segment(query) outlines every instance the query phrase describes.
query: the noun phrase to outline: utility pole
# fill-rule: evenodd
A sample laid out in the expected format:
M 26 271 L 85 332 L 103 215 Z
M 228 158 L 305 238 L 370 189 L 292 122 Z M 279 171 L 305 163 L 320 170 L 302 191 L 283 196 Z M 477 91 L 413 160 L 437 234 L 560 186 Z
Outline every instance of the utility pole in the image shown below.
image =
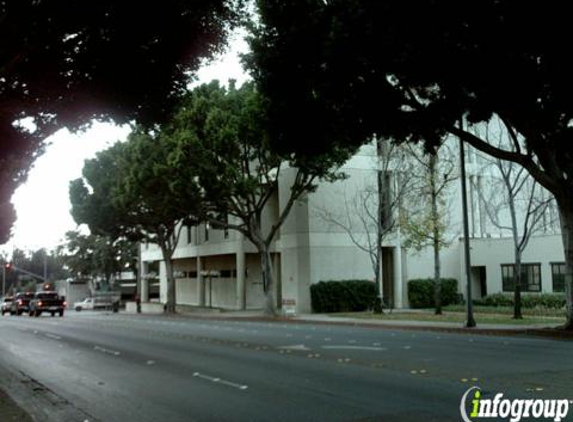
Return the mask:
M 48 268 L 47 261 L 47 253 L 45 249 L 44 248 L 43 270 L 43 274 L 44 282 L 47 282 L 48 279 L 47 274 L 47 266 Z
M 467 289 L 467 316 L 466 327 L 471 328 L 476 327 L 476 323 L 474 318 L 473 311 L 471 279 L 470 245 L 469 235 L 468 212 L 467 199 L 466 180 L 464 143 L 460 135 L 459 139 L 461 178 L 462 201 L 463 219 L 465 266 Z M 460 121 L 460 130 L 463 130 L 463 117 Z

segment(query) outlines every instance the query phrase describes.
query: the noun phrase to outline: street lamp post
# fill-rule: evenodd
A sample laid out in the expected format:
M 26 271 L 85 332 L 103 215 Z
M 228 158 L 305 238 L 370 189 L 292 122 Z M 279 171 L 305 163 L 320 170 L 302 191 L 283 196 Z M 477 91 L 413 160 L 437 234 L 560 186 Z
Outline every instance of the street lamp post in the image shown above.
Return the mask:
M 473 313 L 471 277 L 470 246 L 469 233 L 468 214 L 467 197 L 466 182 L 465 159 L 464 144 L 460 135 L 459 139 L 461 178 L 463 220 L 464 242 L 465 266 L 467 289 L 467 316 L 466 327 L 471 328 L 476 327 L 476 322 Z M 460 130 L 463 130 L 463 119 L 460 119 Z

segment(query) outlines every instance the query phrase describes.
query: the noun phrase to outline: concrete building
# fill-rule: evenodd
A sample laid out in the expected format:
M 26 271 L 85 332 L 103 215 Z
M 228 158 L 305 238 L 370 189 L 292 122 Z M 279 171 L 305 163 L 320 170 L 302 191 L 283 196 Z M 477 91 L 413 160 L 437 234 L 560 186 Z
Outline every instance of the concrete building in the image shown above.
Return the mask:
M 310 285 L 319 281 L 354 279 L 374 279 L 372 265 L 368 254 L 357 246 L 356 239 L 365 239 L 369 230 L 356 224 L 353 238 L 341 227 L 325 217 L 325 211 L 343 216 L 351 214 L 349 221 L 360 219 L 347 206 L 357 199 L 353 195 L 375 184 L 381 168 L 375 145 L 365 145 L 342 169 L 349 177 L 338 182 L 321 184 L 316 191 L 298 201 L 282 227 L 272 247 L 272 255 L 277 283 L 277 301 L 284 311 L 311 312 Z M 259 255 L 252 244 L 236 231 L 213 230 L 204 224 L 196 227 L 184 227 L 173 261 L 175 271 L 177 304 L 232 309 L 261 309 L 264 299 Z M 472 280 L 474 297 L 510 290 L 509 278 L 512 270 L 513 246 L 507 230 L 494 227 L 485 209 L 486 191 L 491 191 L 491 181 L 498 176 L 477 152 L 470 149 L 467 154 Z M 407 307 L 407 281 L 411 279 L 433 277 L 433 256 L 430 247 L 417 252 L 406 248 L 403 233 L 396 228 L 383 240 L 382 251 L 383 296 L 387 302 L 398 308 Z M 564 258 L 556 221 L 545 225 L 542 233 L 532 238 L 523 258 L 531 292 L 551 292 L 560 290 Z M 458 279 L 460 293 L 465 293 L 465 273 L 463 248 L 460 179 L 447 188 L 449 245 L 441 251 L 441 276 Z M 150 244 L 141 244 L 142 301 L 149 301 L 150 284 L 159 282 L 159 296 L 156 300 L 161 303 L 166 302 L 166 285 L 165 268 L 159 248 Z M 278 195 L 272 199 L 263 217 L 264 225 L 274 222 L 287 199 L 292 173 L 287 172 L 280 178 Z M 410 171 L 403 164 L 393 163 L 384 169 L 384 175 L 394 187 L 404 171 Z M 448 140 L 448 153 L 455 162 L 458 152 L 456 140 Z M 408 194 L 402 200 L 401 210 L 408 207 Z M 555 214 L 555 209 L 549 208 L 547 212 Z

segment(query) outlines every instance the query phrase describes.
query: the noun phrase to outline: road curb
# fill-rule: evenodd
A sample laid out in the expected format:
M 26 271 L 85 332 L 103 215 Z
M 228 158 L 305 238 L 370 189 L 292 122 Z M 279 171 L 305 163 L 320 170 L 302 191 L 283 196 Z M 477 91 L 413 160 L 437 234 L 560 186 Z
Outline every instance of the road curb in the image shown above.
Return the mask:
M 540 337 L 557 340 L 562 340 L 569 341 L 573 340 L 573 332 L 553 327 L 541 328 L 522 327 L 510 328 L 499 328 L 489 327 L 485 328 L 475 327 L 471 328 L 433 325 L 428 325 L 400 324 L 399 320 L 389 323 L 374 321 L 371 322 L 359 320 L 336 320 L 336 318 L 328 319 L 321 319 L 298 317 L 290 317 L 282 316 L 272 317 L 261 315 L 257 316 L 253 315 L 230 315 L 230 313 L 208 314 L 201 314 L 181 313 L 170 317 L 219 321 L 223 320 L 228 321 L 238 320 L 243 321 L 275 322 L 286 323 L 331 325 L 349 326 L 374 329 L 416 331 L 425 331 L 458 334 L 464 334 L 494 336 L 531 336 Z

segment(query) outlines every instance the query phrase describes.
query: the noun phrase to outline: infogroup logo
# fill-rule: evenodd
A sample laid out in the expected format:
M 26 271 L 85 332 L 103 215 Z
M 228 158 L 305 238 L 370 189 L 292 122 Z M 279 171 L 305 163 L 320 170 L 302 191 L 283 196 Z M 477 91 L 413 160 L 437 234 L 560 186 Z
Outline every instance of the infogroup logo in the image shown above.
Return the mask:
M 566 417 L 573 402 L 572 400 L 564 399 L 510 399 L 504 398 L 504 393 L 498 393 L 494 395 L 493 399 L 483 399 L 480 387 L 475 386 L 470 388 L 463 394 L 460 405 L 460 412 L 464 422 L 473 422 L 477 421 L 481 418 L 496 418 L 507 419 L 511 422 L 518 422 L 525 418 L 530 418 L 552 420 L 555 422 L 560 422 Z M 470 411 L 469 416 L 467 409 L 469 406 Z M 472 401 L 468 407 L 468 400 Z

